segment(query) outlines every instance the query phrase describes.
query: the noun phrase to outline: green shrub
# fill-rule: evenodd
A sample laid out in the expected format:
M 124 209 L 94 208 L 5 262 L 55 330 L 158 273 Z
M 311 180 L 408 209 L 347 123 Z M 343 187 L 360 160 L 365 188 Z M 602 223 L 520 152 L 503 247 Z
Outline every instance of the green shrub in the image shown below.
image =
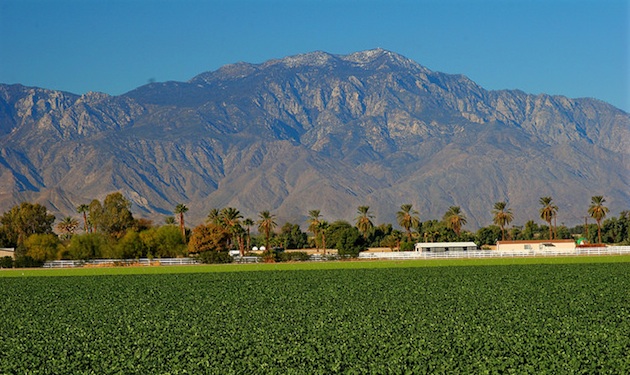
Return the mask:
M 293 252 L 284 252 L 279 255 L 280 261 L 307 261 L 310 259 L 310 255 L 308 253 L 304 252 L 295 252 L 291 251 Z
M 20 256 L 15 259 L 14 266 L 16 268 L 32 268 L 41 267 L 44 263 L 44 261 L 36 260 L 33 258 L 29 256 Z
M 224 251 L 214 251 L 208 250 L 210 251 L 206 251 L 199 253 L 196 257 L 196 259 L 203 263 L 210 264 L 230 263 L 233 262 L 233 258 L 228 252 Z
M 400 245 L 400 251 L 414 251 L 414 243 L 408 242 L 401 242 Z
M 1 258 L 0 259 L 0 268 L 13 268 L 14 261 L 12 257 L 10 256 L 5 256 Z

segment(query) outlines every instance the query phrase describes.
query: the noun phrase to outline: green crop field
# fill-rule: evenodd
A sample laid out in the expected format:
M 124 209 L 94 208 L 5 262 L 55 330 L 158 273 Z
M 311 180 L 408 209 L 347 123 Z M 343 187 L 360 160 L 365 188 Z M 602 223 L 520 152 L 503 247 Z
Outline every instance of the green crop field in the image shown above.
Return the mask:
M 610 374 L 630 373 L 630 262 L 477 266 L 412 267 L 410 262 L 336 262 L 346 267 L 316 270 L 283 268 L 277 265 L 261 265 L 236 272 L 208 272 L 210 267 L 187 267 L 188 273 L 127 274 L 74 277 L 26 277 L 0 277 L 0 374 L 24 374 L 253 374 L 408 373 L 481 374 L 485 373 Z M 171 267 L 151 267 L 162 272 Z

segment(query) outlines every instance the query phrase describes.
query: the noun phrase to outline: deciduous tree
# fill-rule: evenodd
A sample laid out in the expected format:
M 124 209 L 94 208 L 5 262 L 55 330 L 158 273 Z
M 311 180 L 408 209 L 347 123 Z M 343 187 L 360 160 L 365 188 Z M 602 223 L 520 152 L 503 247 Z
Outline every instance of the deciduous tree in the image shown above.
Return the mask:
M 55 216 L 49 213 L 45 207 L 39 204 L 33 204 L 28 202 L 24 202 L 19 205 L 15 206 L 5 213 L 0 218 L 4 233 L 9 247 L 17 247 L 23 244 L 28 237 L 34 234 L 53 234 L 52 225 L 55 220 Z
M 208 251 L 212 251 L 216 252 L 223 251 L 227 251 L 228 249 L 226 245 L 229 237 L 229 232 L 221 226 L 211 223 L 197 226 L 193 230 L 188 245 L 189 254 L 197 254 Z
M 59 238 L 53 234 L 33 234 L 27 238 L 24 244 L 26 248 L 26 255 L 29 256 L 35 260 L 40 262 L 44 262 L 48 260 L 52 260 L 56 259 L 60 244 Z

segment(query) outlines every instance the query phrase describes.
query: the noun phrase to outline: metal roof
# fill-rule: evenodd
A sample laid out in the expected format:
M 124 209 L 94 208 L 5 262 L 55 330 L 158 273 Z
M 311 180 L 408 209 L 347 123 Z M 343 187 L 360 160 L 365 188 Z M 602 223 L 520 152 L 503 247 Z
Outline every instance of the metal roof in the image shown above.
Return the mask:
M 477 245 L 473 242 L 430 242 L 428 243 L 416 243 L 415 246 L 418 247 L 428 248 L 437 247 L 476 247 Z

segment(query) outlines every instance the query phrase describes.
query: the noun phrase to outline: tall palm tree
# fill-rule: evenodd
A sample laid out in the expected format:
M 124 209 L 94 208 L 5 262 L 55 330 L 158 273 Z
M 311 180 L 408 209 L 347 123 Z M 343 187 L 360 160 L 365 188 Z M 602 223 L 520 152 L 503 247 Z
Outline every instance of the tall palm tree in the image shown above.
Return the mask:
M 551 222 L 557 214 L 558 207 L 552 203 L 552 198 L 547 196 L 548 197 L 540 197 L 539 202 L 543 207 L 539 210 L 540 214 L 540 218 L 544 220 L 548 223 L 549 227 L 549 240 L 553 239 L 553 234 Z
M 276 217 L 266 210 L 259 213 L 259 220 L 257 221 L 259 233 L 260 232 L 265 234 L 265 251 L 270 251 L 269 246 L 269 241 L 270 233 L 274 230 L 277 225 L 275 221 Z
M 601 222 L 606 215 L 610 211 L 607 207 L 603 205 L 606 201 L 602 196 L 593 196 L 591 199 L 591 204 L 588 210 L 589 215 L 596 220 L 598 229 L 598 243 L 602 244 L 601 233 Z
M 250 227 L 254 225 L 254 221 L 250 218 L 246 218 L 243 220 L 243 224 L 247 229 L 246 228 L 247 238 L 247 243 L 246 248 L 247 246 L 248 251 L 251 250 L 251 242 Z
M 462 213 L 459 206 L 451 206 L 443 216 L 443 220 L 449 228 L 453 230 L 458 237 L 459 237 L 462 226 L 466 224 L 467 222 L 466 216 Z
M 419 217 L 419 213 L 412 209 L 412 204 L 401 204 L 401 210 L 397 212 L 397 220 L 399 225 L 405 229 L 407 233 L 408 241 L 411 242 L 411 228 L 419 226 L 420 222 Z
M 180 229 L 184 243 L 186 243 L 186 234 L 185 229 L 184 214 L 189 210 L 187 206 L 183 204 L 179 203 L 181 204 L 177 204 L 175 208 L 174 213 L 179 216 L 179 223 Z
M 84 232 L 87 233 L 89 231 L 87 214 L 89 211 L 89 205 L 85 204 L 80 204 L 77 208 L 77 213 L 79 213 L 83 215 L 84 227 Z
M 318 224 L 318 231 L 321 235 L 322 241 L 323 254 L 326 255 L 326 232 L 329 227 L 329 223 L 325 220 L 321 220 Z
M 320 214 L 320 210 L 310 210 L 309 212 L 309 216 L 308 221 L 309 225 L 308 230 L 314 235 L 317 252 L 319 252 L 319 245 L 318 241 L 319 231 L 320 230 L 319 225 L 322 217 Z
M 494 216 L 493 222 L 501 228 L 502 237 L 502 241 L 506 240 L 505 239 L 505 227 L 511 223 L 513 219 L 513 214 L 511 210 L 506 208 L 508 203 L 504 202 L 497 202 L 494 204 L 494 208 L 492 212 Z
M 375 217 L 369 212 L 369 206 L 358 206 L 358 212 L 359 216 L 357 216 L 356 220 L 356 224 L 357 228 L 362 234 L 365 239 L 368 233 L 374 226 L 373 222 L 370 220 Z
M 220 212 L 220 222 L 223 227 L 229 231 L 230 235 L 230 242 L 233 244 L 234 237 L 237 237 L 239 233 L 243 232 L 240 221 L 243 217 L 240 212 L 236 208 L 229 207 L 223 208 Z

